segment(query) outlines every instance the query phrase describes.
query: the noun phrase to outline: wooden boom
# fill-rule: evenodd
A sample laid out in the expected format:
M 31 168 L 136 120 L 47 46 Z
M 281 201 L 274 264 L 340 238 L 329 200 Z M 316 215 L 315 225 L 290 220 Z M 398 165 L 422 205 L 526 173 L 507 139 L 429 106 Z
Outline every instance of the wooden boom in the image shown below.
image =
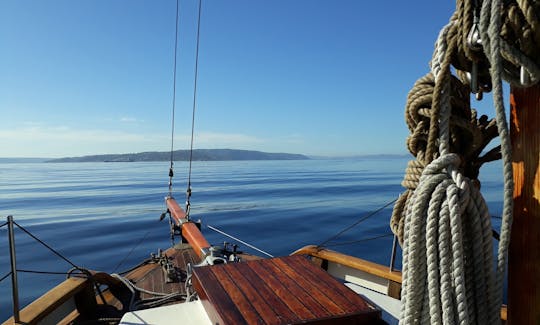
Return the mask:
M 196 254 L 203 260 L 206 256 L 208 251 L 211 246 L 202 234 L 196 224 L 187 219 L 187 216 L 183 209 L 179 206 L 175 199 L 171 197 L 166 197 L 166 205 L 171 216 L 177 226 L 181 227 L 181 233 L 184 238 L 191 244 Z

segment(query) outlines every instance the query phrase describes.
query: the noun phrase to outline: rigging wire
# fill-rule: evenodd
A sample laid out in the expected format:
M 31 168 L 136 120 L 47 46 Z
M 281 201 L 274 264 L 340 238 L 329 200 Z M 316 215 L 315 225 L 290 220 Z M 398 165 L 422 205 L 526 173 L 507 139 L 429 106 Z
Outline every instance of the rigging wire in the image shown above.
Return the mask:
M 76 269 L 81 269 L 81 268 L 77 266 L 72 262 L 57 251 L 43 241 L 38 238 L 31 233 L 23 227 L 18 224 L 14 221 L 13 222 L 14 224 L 28 235 L 48 249 L 53 253 L 62 259 Z
M 197 93 L 198 71 L 200 39 L 201 14 L 202 8 L 202 0 L 199 0 L 198 13 L 197 27 L 196 42 L 195 65 L 194 72 L 194 84 L 192 114 L 192 121 L 191 136 L 190 151 L 189 166 L 188 177 L 188 181 L 186 193 L 186 218 L 189 219 L 190 213 L 190 200 L 192 191 L 191 187 L 192 165 L 193 157 L 194 129 L 195 124 L 195 120 Z
M 148 236 L 151 232 L 153 230 L 148 230 L 144 235 L 143 237 L 139 239 L 139 240 L 124 257 L 115 267 L 111 273 L 115 273 L 119 268 L 129 257 L 134 251 Z
M 217 228 L 210 225 L 207 225 L 208 228 L 223 235 L 241 243 L 253 249 L 270 257 L 273 258 L 274 256 L 252 245 L 233 236 L 229 234 L 228 234 L 221 230 Z
M 10 272 L 9 272 L 2 277 L 0 278 L 0 282 L 2 282 L 4 280 L 12 274 L 11 270 Z
M 327 247 L 343 246 L 365 242 L 370 241 L 387 237 L 395 236 L 394 235 L 393 233 L 386 233 L 388 234 L 377 235 L 379 236 L 374 236 L 357 240 L 352 241 L 342 242 L 327 244 L 324 246 Z
M 354 223 L 347 227 L 342 230 L 336 234 L 319 244 L 318 247 L 322 247 L 329 242 L 337 238 L 347 231 L 351 229 L 359 224 L 364 221 L 391 205 L 398 200 L 394 199 L 386 203 L 386 204 L 363 217 L 362 217 Z
M 53 275 L 68 275 L 68 272 L 54 271 L 47 271 L 31 270 L 21 269 L 17 269 L 17 272 L 24 273 L 42 274 Z
M 175 117 L 176 95 L 176 85 L 177 63 L 178 41 L 178 36 L 179 14 L 179 0 L 176 0 L 176 8 L 175 43 L 174 55 L 173 76 L 173 92 L 172 101 L 171 134 L 171 139 L 170 162 L 168 191 L 168 196 L 171 197 L 172 195 L 172 178 L 174 177 L 173 164 L 174 159 L 173 155 L 174 149 L 174 143 L 175 121 Z

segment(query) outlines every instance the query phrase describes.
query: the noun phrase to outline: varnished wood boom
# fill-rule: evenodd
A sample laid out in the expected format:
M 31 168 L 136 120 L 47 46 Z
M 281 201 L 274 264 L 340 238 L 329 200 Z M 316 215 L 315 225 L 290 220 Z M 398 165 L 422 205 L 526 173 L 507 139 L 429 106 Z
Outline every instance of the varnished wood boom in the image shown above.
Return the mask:
M 182 236 L 190 243 L 196 253 L 201 259 L 205 259 L 205 251 L 210 248 L 210 244 L 208 242 L 202 234 L 196 224 L 188 220 L 185 212 L 172 197 L 166 197 L 166 204 L 171 216 L 175 222 L 177 226 L 181 227 Z

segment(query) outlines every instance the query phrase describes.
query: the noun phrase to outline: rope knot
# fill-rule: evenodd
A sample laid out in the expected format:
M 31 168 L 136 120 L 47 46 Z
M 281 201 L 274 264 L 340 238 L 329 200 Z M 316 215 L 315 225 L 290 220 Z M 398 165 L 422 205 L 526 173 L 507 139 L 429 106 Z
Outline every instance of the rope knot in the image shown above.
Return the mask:
M 458 154 L 452 153 L 448 153 L 437 158 L 427 165 L 422 174 L 422 178 L 425 175 L 431 175 L 444 173 L 449 174 L 451 170 L 457 170 L 461 163 L 461 159 Z

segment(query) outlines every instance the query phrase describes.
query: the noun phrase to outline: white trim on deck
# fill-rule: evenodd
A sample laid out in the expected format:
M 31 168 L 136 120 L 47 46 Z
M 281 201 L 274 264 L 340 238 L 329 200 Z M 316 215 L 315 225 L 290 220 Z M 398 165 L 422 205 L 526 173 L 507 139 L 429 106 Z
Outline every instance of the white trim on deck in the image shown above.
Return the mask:
M 344 284 L 352 290 L 368 299 L 379 308 L 382 312 L 382 317 L 384 321 L 391 325 L 398 324 L 401 306 L 401 301 L 396 299 L 353 283 L 345 282 Z
M 386 293 L 388 289 L 388 284 L 389 280 L 380 277 L 361 270 L 337 263 L 329 262 L 327 272 L 332 275 L 347 282 L 350 282 L 375 291 L 381 293 Z
M 197 301 L 190 302 L 142 310 L 126 313 L 122 318 L 119 325 L 134 325 L 151 324 L 158 325 L 178 324 L 185 325 L 213 325 L 201 303 L 198 299 Z

